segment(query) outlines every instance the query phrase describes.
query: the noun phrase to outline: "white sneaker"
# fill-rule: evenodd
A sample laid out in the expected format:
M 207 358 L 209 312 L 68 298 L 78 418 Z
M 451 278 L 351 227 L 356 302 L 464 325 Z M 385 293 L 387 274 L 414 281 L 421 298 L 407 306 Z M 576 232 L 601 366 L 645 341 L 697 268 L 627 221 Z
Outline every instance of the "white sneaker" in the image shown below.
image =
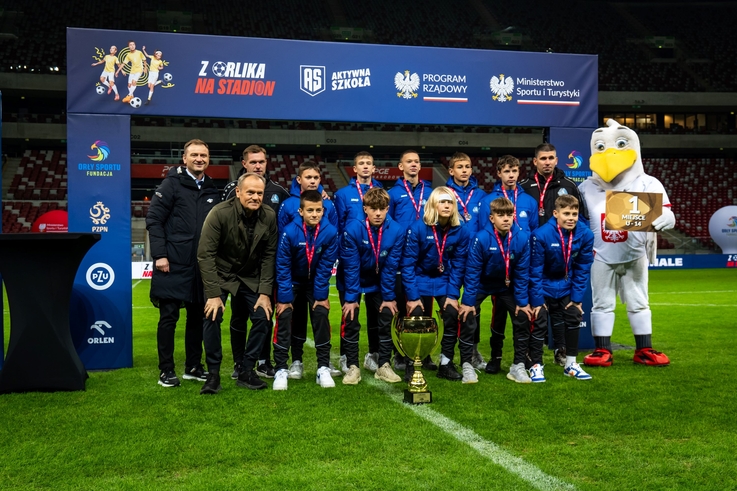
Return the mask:
M 510 370 L 507 376 L 508 379 L 514 381 L 518 383 L 531 383 L 531 380 L 526 371 L 524 363 L 520 363 L 516 364 L 512 364 L 510 367 Z
M 462 366 L 462 384 L 472 384 L 478 382 L 478 377 L 475 369 L 470 363 L 466 362 Z
M 372 372 L 376 372 L 378 368 L 378 353 L 366 353 L 364 360 L 363 368 L 368 370 Z
M 347 365 L 347 357 L 346 355 L 342 355 L 341 354 L 339 363 L 341 371 L 345 374 L 347 374 L 349 370 L 349 368 Z
M 588 380 L 592 379 L 591 375 L 584 371 L 577 362 L 574 362 L 564 368 L 564 375 L 575 378 L 579 380 Z
M 276 372 L 272 388 L 274 390 L 287 390 L 288 384 L 289 373 L 287 369 L 281 369 Z
M 541 383 L 546 381 L 544 373 L 544 369 L 543 365 L 535 364 L 530 368 L 529 372 L 532 383 Z
M 387 362 L 375 371 L 374 378 L 390 383 L 394 383 L 401 382 L 402 378 L 397 375 L 392 369 L 389 363 Z
M 343 378 L 342 383 L 346 385 L 357 385 L 361 380 L 361 376 L 360 369 L 355 365 L 351 365 L 348 371 Z
M 303 363 L 300 361 L 293 361 L 289 368 L 288 375 L 288 379 L 303 379 L 304 370 Z
M 323 388 L 331 388 L 335 387 L 335 383 L 331 376 L 329 367 L 323 366 L 318 369 L 316 377 L 316 383 L 318 384 Z
M 485 370 L 487 364 L 482 355 L 476 348 L 472 355 L 471 363 L 475 369 L 481 370 Z
M 331 376 L 333 377 L 337 377 L 342 376 L 344 372 L 335 368 L 331 361 L 330 363 L 329 361 L 328 369 L 329 368 Z

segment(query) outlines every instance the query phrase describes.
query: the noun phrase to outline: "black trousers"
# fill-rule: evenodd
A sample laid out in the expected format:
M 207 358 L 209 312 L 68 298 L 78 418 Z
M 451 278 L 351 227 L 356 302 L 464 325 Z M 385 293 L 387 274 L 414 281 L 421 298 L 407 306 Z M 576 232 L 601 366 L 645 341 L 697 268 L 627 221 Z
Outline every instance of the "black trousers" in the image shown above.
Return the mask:
M 379 314 L 378 309 L 368 308 L 368 300 L 364 300 L 364 303 L 367 307 L 366 312 L 366 316 L 368 348 L 368 353 L 376 353 L 380 351 L 379 328 Z M 345 341 L 342 334 L 345 321 L 341 316 L 341 329 L 340 352 L 341 355 L 348 355 L 345 351 Z M 339 296 L 341 307 L 345 304 L 345 295 L 343 291 L 339 291 Z M 360 310 L 361 296 L 359 296 L 358 302 Z M 369 293 L 365 295 L 368 297 Z
M 160 371 L 175 370 L 174 356 L 175 338 L 175 329 L 180 316 L 180 308 L 183 302 L 179 300 L 159 300 L 160 317 L 157 330 L 157 342 Z M 184 302 L 186 313 L 185 336 L 185 367 L 190 368 L 198 366 L 202 363 L 203 343 L 204 304 Z
M 249 313 L 242 299 L 231 296 L 230 340 L 234 363 L 241 365 L 246 348 L 247 334 L 247 329 L 246 324 L 249 317 Z M 269 321 L 267 331 L 261 351 L 258 360 L 270 360 L 271 352 L 271 345 L 272 323 L 270 318 Z M 273 294 L 271 300 L 273 306 L 275 303 L 275 298 Z
M 496 296 L 492 296 L 492 302 L 493 306 L 492 311 L 490 345 L 492 358 L 498 358 L 502 356 L 503 346 L 505 338 L 505 332 L 508 313 L 512 318 L 514 310 L 509 311 L 502 302 L 496 302 Z
M 243 371 L 247 372 L 253 369 L 257 361 L 262 348 L 270 320 L 265 311 L 261 307 L 254 312 L 253 308 L 259 297 L 258 293 L 252 291 L 242 284 L 237 293 L 235 301 L 242 302 L 247 316 L 239 327 L 242 331 L 246 331 L 245 319 L 250 318 L 252 324 L 250 335 L 248 336 L 242 361 Z M 220 310 L 214 322 L 209 318 L 204 319 L 204 344 L 208 368 L 210 372 L 219 373 L 222 360 L 221 325 L 224 311 Z M 227 299 L 228 293 L 224 293 L 221 298 L 224 304 Z
M 514 364 L 526 363 L 528 352 L 533 364 L 542 363 L 544 335 L 547 324 L 547 312 L 543 307 L 534 322 L 530 322 L 526 314 L 520 311 L 516 316 L 514 313 L 517 307 L 511 290 L 496 295 L 495 298 L 494 308 L 503 307 L 508 312 L 512 318 L 514 350 Z M 488 296 L 484 294 L 478 294 L 476 299 L 477 309 Z M 491 355 L 494 356 L 494 350 Z
M 577 356 L 578 352 L 579 333 L 579 329 L 582 318 L 582 314 L 574 304 L 567 308 L 566 307 L 570 302 L 570 295 L 557 299 L 545 297 L 546 304 L 548 308 L 553 337 L 556 349 L 566 347 L 566 356 Z
M 365 293 L 364 300 L 368 322 L 370 313 L 376 320 L 376 327 L 373 331 L 377 339 L 376 344 L 372 350 L 371 341 L 372 330 L 368 328 L 369 344 L 369 353 L 379 353 L 378 363 L 379 367 L 390 361 L 393 345 L 391 334 L 391 327 L 393 316 L 388 308 L 378 311 L 384 300 L 380 292 Z M 348 366 L 354 365 L 359 366 L 359 335 L 361 326 L 358 318 L 360 307 L 355 312 L 351 320 L 347 321 L 343 317 L 341 325 L 341 344 L 344 348 Z
M 454 357 L 454 351 L 456 343 L 458 341 L 460 355 L 461 365 L 466 362 L 471 363 L 473 352 L 473 340 L 476 327 L 475 317 L 470 315 L 466 317 L 466 321 L 460 321 L 457 310 L 452 307 L 445 309 L 443 306 L 446 300 L 447 296 L 422 296 L 421 299 L 423 305 L 422 309 L 416 308 L 409 314 L 412 316 L 432 316 L 433 297 L 437 303 L 440 310 L 440 316 L 443 323 L 443 335 L 441 341 L 441 353 L 452 361 Z
M 277 370 L 287 368 L 288 353 L 291 346 L 293 361 L 302 361 L 303 353 L 303 346 L 306 339 L 306 330 L 299 334 L 301 343 L 298 348 L 293 343 L 296 338 L 294 331 L 295 327 L 295 320 L 298 308 L 293 300 L 293 309 L 287 309 L 278 316 L 274 327 L 273 344 L 275 366 Z M 305 308 L 310 308 L 310 317 L 317 356 L 317 362 L 318 368 L 329 365 L 331 344 L 330 337 L 329 310 L 322 306 L 312 309 L 311 308 L 315 301 L 312 287 L 295 287 L 293 289 L 295 301 L 300 298 Z

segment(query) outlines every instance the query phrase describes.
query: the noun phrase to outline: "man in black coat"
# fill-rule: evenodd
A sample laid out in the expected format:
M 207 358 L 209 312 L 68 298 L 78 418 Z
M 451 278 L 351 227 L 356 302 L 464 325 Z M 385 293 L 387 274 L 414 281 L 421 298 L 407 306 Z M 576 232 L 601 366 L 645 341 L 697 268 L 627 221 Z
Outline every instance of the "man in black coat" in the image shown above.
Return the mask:
M 239 177 L 245 173 L 252 173 L 264 177 L 266 181 L 263 199 L 263 203 L 273 209 L 277 215 L 282 202 L 290 197 L 290 193 L 284 188 L 270 179 L 267 174 L 268 156 L 265 149 L 257 145 L 250 145 L 244 149 L 241 162 L 243 167 L 239 173 Z M 232 297 L 231 302 L 230 339 L 235 366 L 231 378 L 237 379 L 242 369 L 242 361 L 245 351 L 247 334 L 245 321 L 248 317 L 248 312 L 244 311 L 244 307 L 237 297 Z M 264 344 L 260 354 L 256 368 L 256 374 L 262 377 L 273 378 L 275 373 L 271 360 L 271 324 L 270 322 Z M 222 202 L 236 195 L 237 179 L 226 185 L 222 193 Z
M 185 166 L 173 168 L 155 192 L 146 219 L 152 256 L 155 262 L 150 293 L 152 302 L 160 311 L 157 336 L 160 375 L 158 383 L 165 387 L 174 387 L 181 384 L 175 373 L 174 355 L 174 336 L 180 308 L 185 307 L 187 316 L 185 330 L 185 366 L 184 379 L 205 381 L 207 375 L 202 365 L 204 308 L 205 302 L 203 286 L 197 261 L 197 250 L 203 223 L 210 210 L 220 201 L 220 195 L 213 181 L 204 173 L 209 164 L 209 150 L 207 144 L 200 140 L 191 140 L 185 144 L 183 160 Z

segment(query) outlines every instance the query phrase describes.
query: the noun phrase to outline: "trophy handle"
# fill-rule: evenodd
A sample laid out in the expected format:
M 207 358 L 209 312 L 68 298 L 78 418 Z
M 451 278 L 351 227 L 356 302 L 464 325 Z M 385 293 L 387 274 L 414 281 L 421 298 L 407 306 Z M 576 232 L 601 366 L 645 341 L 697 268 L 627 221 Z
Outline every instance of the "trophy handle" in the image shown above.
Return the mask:
M 440 310 L 436 310 L 434 314 L 434 318 L 437 326 L 438 326 L 436 342 L 436 346 L 435 347 L 430 354 L 433 355 L 437 354 L 440 350 L 441 346 L 440 340 L 442 340 L 444 329 L 444 325 L 442 321 L 442 315 Z
M 397 333 L 397 327 L 399 319 L 399 314 L 394 314 L 392 321 L 391 334 L 394 345 L 399 353 L 404 357 L 408 357 L 407 356 L 402 347 Z

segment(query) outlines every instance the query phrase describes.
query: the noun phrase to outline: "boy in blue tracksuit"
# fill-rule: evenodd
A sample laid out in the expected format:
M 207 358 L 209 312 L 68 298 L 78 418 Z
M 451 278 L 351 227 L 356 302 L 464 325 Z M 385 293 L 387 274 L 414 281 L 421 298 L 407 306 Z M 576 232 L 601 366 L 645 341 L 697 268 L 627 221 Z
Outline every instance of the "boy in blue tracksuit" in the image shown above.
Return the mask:
M 468 228 L 461 223 L 455 198 L 448 187 L 437 187 L 430 195 L 422 220 L 411 225 L 407 231 L 401 264 L 402 278 L 407 300 L 407 313 L 412 316 L 432 316 L 433 297 L 438 303 L 444 328 L 441 343 L 441 357 L 437 377 L 455 381 L 463 378 L 456 369 L 453 360 L 455 345 L 458 340 L 462 366 L 466 372 L 465 363 L 474 372 L 470 364 L 473 350 L 473 330 L 468 320 L 459 323 L 458 310 L 458 301 L 465 270 L 466 257 L 470 238 Z M 408 362 L 405 373 L 405 380 L 413 374 L 413 368 Z
M 592 377 L 584 371 L 576 361 L 578 350 L 579 328 L 582 317 L 582 303 L 593 260 L 593 248 L 594 236 L 590 229 L 584 226 L 577 226 L 579 207 L 578 199 L 571 195 L 561 195 L 556 200 L 552 218 L 533 232 L 531 240 L 532 253 L 530 270 L 531 277 L 530 291 L 531 303 L 535 305 L 544 302 L 553 328 L 553 337 L 556 338 L 556 329 L 564 331 L 566 354 L 564 374 L 579 380 L 588 380 Z M 537 282 L 531 278 L 540 278 Z
M 285 200 L 282 204 L 277 215 L 279 231 L 290 223 L 299 216 L 298 210 L 300 207 L 300 197 L 302 193 L 308 190 L 316 190 L 320 192 L 320 182 L 321 176 L 319 167 L 315 162 L 309 161 L 305 161 L 298 167 L 298 175 L 293 181 L 290 187 L 290 197 Z M 332 225 L 337 228 L 339 225 L 337 213 L 334 205 L 329 198 L 323 199 L 324 213 Z
M 276 257 L 277 303 L 275 312 L 277 320 L 274 330 L 274 356 L 277 370 L 274 380 L 273 390 L 287 390 L 287 378 L 301 378 L 303 373 L 302 360 L 305 333 L 299 333 L 301 344 L 291 345 L 293 364 L 288 372 L 286 363 L 292 339 L 292 314 L 295 304 L 306 304 L 309 308 L 317 357 L 317 383 L 324 387 L 334 387 L 329 367 L 330 360 L 329 287 L 333 264 L 337 258 L 339 246 L 337 229 L 324 217 L 323 199 L 315 189 L 302 192 L 300 199 L 299 217 L 281 229 Z
M 469 228 L 469 236 L 473 236 L 478 226 L 480 219 L 487 222 L 486 216 L 489 206 L 484 213 L 479 205 L 487 193 L 479 188 L 477 179 L 472 175 L 473 171 L 471 159 L 467 154 L 458 151 L 450 158 L 448 169 L 450 176 L 446 185 L 453 193 L 457 201 L 458 209 L 461 219 L 465 226 Z M 476 328 L 475 335 L 472 365 L 478 369 L 484 369 L 487 364 L 478 350 L 479 336 L 479 330 Z
M 528 353 L 533 360 L 542 363 L 544 335 L 544 325 L 539 322 L 531 322 L 535 312 L 530 305 L 528 292 L 530 255 L 529 234 L 513 226 L 514 216 L 514 204 L 509 200 L 502 197 L 491 202 L 490 222 L 493 226 L 493 231 L 484 228 L 476 234 L 472 241 L 466 265 L 466 273 L 461 311 L 461 317 L 469 316 L 476 324 L 474 315 L 488 295 L 495 295 L 497 305 L 503 305 L 512 315 L 515 357 L 507 378 L 519 383 L 543 382 L 545 378 L 531 379 L 525 371 L 525 363 Z
M 358 318 L 361 293 L 365 294 L 366 313 L 373 311 L 377 324 L 378 343 L 376 360 L 371 360 L 378 366 L 373 369 L 375 378 L 391 383 L 402 381 L 390 367 L 392 349 L 391 322 L 397 311 L 394 283 L 401 258 L 405 229 L 388 217 L 389 197 L 386 191 L 377 187 L 368 191 L 363 199 L 366 218 L 362 220 L 349 220 L 341 236 L 340 258 L 344 277 L 343 321 L 341 327 L 341 343 L 344 347 L 348 370 L 343 379 L 343 384 L 356 385 L 361 379 L 358 363 L 358 346 L 360 326 Z
M 375 168 L 373 158 L 369 152 L 361 151 L 354 156 L 354 164 L 353 169 L 356 174 L 354 178 L 350 179 L 349 183 L 334 194 L 334 201 L 339 223 L 338 229 L 341 234 L 344 230 L 348 222 L 354 219 L 362 221 L 367 217 L 364 211 L 364 196 L 370 189 L 383 187 L 380 182 L 372 178 Z M 369 349 L 364 361 L 364 367 L 375 372 L 378 367 L 376 363 L 379 349 L 379 340 L 376 313 L 375 309 L 367 309 L 367 333 Z M 340 263 L 336 278 L 336 286 L 339 292 L 341 306 L 345 303 L 344 294 L 343 269 Z M 340 361 L 341 368 L 345 373 L 349 370 L 342 337 L 340 351 L 341 356 Z
M 536 201 L 517 184 L 520 170 L 520 164 L 518 159 L 510 155 L 500 156 L 497 162 L 497 172 L 498 180 L 493 189 L 481 202 L 480 206 L 485 212 L 489 211 L 490 203 L 497 198 L 505 198 L 511 201 L 514 207 L 514 220 L 513 229 L 520 229 L 529 235 L 538 225 L 538 209 Z M 494 304 L 492 312 L 490 345 L 491 349 L 490 363 L 486 367 L 485 372 L 495 374 L 500 372 L 503 346 L 508 312 L 512 318 L 513 316 L 505 307 L 503 303 L 498 304 L 494 303 L 494 295 L 491 300 Z M 478 225 L 478 230 L 485 228 L 493 232 L 494 227 L 489 220 L 479 220 Z M 477 322 L 479 317 L 477 311 Z
M 420 179 L 421 161 L 418 153 L 413 150 L 406 150 L 401 155 L 398 166 L 403 175 L 388 191 L 390 199 L 388 215 L 406 230 L 411 225 L 423 219 L 426 204 L 429 196 L 432 191 L 432 186 L 430 182 Z M 405 301 L 406 297 L 401 278 L 397 278 L 395 285 L 398 304 L 399 316 L 404 318 L 407 314 Z M 396 353 L 394 364 L 395 369 L 405 370 L 405 359 Z M 437 366 L 429 355 L 423 362 L 423 368 L 436 370 Z

